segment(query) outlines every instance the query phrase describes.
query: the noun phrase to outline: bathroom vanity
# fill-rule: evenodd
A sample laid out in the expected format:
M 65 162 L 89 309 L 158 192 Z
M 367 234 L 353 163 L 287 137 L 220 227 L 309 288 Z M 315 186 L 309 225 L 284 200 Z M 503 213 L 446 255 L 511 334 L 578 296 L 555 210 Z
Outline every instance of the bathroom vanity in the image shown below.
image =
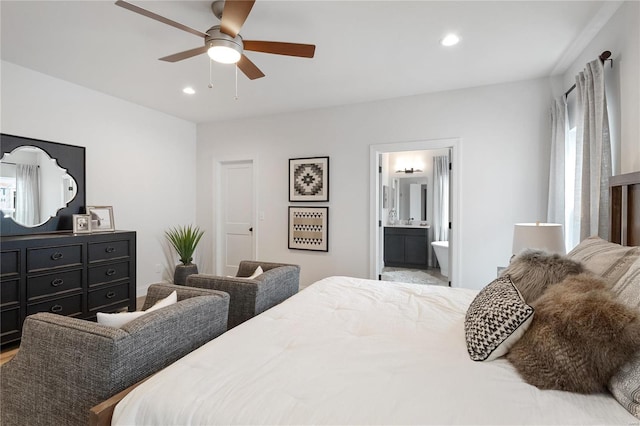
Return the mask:
M 411 225 L 384 226 L 384 266 L 423 269 L 428 269 L 429 226 Z

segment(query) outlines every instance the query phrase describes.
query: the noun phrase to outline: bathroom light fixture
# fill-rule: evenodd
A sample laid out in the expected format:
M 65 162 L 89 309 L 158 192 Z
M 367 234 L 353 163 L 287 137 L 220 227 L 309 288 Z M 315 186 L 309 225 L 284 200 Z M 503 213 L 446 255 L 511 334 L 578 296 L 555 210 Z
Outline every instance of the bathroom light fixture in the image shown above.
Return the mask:
M 451 33 L 447 35 L 442 39 L 440 43 L 444 46 L 448 47 L 453 46 L 459 43 L 460 39 L 456 34 Z
M 418 169 L 414 169 L 413 167 L 408 169 L 406 167 L 403 171 L 401 168 L 400 170 L 396 170 L 396 173 L 403 173 L 407 174 L 418 173 L 422 172 L 424 170 Z
M 183 89 L 183 93 L 191 95 L 195 94 L 195 90 L 191 87 L 186 87 Z
M 514 231 L 512 251 L 513 255 L 517 255 L 525 249 L 531 249 L 542 250 L 552 253 L 565 254 L 566 252 L 563 235 L 563 228 L 561 224 L 535 222 L 537 223 L 517 223 L 514 227 Z

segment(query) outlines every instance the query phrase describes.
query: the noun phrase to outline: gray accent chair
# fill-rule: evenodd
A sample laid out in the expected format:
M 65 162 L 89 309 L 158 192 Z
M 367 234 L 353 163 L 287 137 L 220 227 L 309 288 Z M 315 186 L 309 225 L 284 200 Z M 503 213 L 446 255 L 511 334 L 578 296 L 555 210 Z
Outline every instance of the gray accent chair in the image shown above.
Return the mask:
M 203 274 L 195 274 L 187 277 L 186 286 L 218 290 L 228 293 L 230 298 L 228 325 L 230 329 L 280 303 L 298 292 L 299 286 L 300 267 L 296 265 L 258 261 L 244 261 L 240 263 L 236 277 L 226 277 Z M 265 272 L 253 279 L 241 278 L 251 276 L 259 265 Z
M 145 309 L 177 290 L 178 303 L 146 314 L 126 324 L 121 329 L 100 325 L 94 322 L 48 313 L 39 313 L 29 316 L 24 323 L 20 348 L 14 358 L 0 368 L 0 383 L 1 425 L 88 425 L 91 407 L 158 371 L 223 333 L 227 330 L 229 295 L 217 291 L 165 284 L 154 284 L 149 287 L 144 305 Z

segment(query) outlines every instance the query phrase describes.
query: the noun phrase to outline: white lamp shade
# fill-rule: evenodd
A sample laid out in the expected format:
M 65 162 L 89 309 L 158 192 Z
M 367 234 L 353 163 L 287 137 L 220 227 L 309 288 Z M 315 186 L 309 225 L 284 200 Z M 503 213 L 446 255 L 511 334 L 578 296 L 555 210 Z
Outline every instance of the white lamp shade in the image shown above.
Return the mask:
M 532 249 L 543 250 L 550 253 L 566 254 L 563 233 L 563 229 L 561 224 L 549 223 L 519 223 L 514 226 L 513 248 L 512 252 L 515 256 L 525 249 Z

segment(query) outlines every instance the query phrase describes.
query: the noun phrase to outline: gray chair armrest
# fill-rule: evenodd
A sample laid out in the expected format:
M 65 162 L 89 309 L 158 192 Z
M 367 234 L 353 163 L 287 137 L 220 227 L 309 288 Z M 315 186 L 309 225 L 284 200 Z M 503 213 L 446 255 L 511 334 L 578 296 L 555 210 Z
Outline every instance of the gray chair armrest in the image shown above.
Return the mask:
M 241 261 L 239 268 L 238 277 L 224 277 L 205 274 L 198 274 L 190 275 L 187 279 L 186 286 L 219 290 L 228 293 L 230 297 L 228 328 L 232 328 L 260 313 L 280 303 L 297 292 L 299 287 L 299 266 L 286 264 L 254 261 Z M 265 272 L 254 279 L 239 278 L 243 275 L 250 276 L 259 265 Z
M 193 297 L 209 295 L 219 296 L 217 297 L 229 298 L 228 294 L 225 295 L 223 292 L 204 288 L 198 288 L 188 287 L 162 282 L 164 283 L 157 283 L 149 285 L 142 310 L 145 310 L 154 305 L 158 301 L 170 295 L 173 291 L 177 291 L 177 300 L 180 301 Z
M 229 296 L 218 292 L 206 296 L 192 297 L 170 306 L 148 313 L 118 329 L 83 320 L 46 313 L 31 315 L 24 322 L 21 346 L 15 357 L 0 368 L 0 386 L 1 424 L 49 425 L 53 424 L 86 425 L 89 420 L 89 411 L 91 407 L 161 369 L 226 331 Z

